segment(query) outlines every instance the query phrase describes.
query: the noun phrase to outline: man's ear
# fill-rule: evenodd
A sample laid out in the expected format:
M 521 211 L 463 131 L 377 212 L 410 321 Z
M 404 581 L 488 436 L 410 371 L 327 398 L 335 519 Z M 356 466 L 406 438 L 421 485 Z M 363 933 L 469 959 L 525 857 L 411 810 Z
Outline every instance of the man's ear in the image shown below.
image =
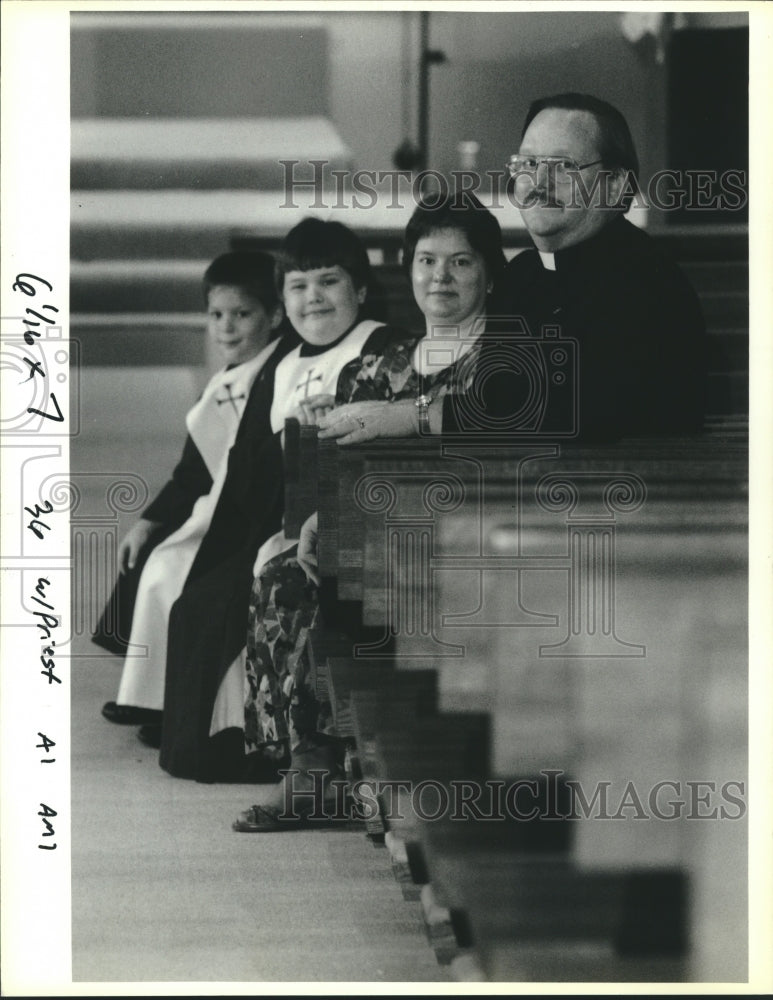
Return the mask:
M 364 304 L 367 297 L 367 286 L 363 286 L 357 290 L 357 298 L 360 305 Z
M 617 167 L 611 173 L 608 180 L 608 202 L 611 207 L 618 207 L 621 203 L 629 204 L 638 191 L 637 183 L 631 171 L 621 167 Z

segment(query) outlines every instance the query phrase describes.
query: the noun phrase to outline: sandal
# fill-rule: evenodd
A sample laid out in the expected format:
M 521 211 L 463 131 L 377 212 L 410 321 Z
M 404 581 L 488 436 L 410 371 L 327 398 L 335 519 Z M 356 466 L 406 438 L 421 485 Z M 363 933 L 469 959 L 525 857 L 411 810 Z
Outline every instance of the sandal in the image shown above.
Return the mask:
M 239 815 L 238 819 L 233 822 L 232 827 L 236 832 L 258 833 L 263 832 L 281 832 L 322 825 L 329 825 L 332 821 L 332 817 L 328 816 L 318 819 L 311 820 L 307 814 L 286 815 L 283 809 L 275 806 L 268 806 L 254 805 Z
M 357 822 L 351 811 L 352 802 L 347 795 L 346 804 L 346 814 L 342 815 L 336 811 L 335 803 L 331 801 L 324 803 L 331 810 L 318 818 L 308 812 L 292 814 L 285 814 L 283 807 L 254 805 L 240 814 L 239 818 L 232 823 L 232 829 L 237 832 L 259 833 L 264 832 L 282 832 L 301 829 L 325 828 L 334 825 L 352 824 Z

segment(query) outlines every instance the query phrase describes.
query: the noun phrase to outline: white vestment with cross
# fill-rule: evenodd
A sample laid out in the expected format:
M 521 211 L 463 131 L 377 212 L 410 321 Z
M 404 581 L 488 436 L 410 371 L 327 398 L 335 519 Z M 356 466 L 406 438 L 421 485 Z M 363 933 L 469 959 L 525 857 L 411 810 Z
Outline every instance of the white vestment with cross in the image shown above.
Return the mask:
M 228 454 L 233 443 L 251 389 L 257 375 L 278 344 L 275 339 L 252 360 L 215 374 L 186 418 L 187 429 L 214 480 L 210 492 L 198 498 L 187 521 L 153 550 L 142 571 L 134 607 L 129 647 L 116 700 L 118 704 L 162 710 L 164 697 L 169 611 L 179 596 L 203 538 L 208 529 L 226 476 Z
M 301 355 L 302 345 L 290 352 L 277 366 L 271 416 L 272 429 L 275 433 L 284 429 L 285 420 L 289 418 L 301 418 L 300 402 L 320 393 L 335 395 L 340 370 L 349 362 L 357 358 L 371 333 L 383 324 L 373 320 L 365 320 L 358 324 L 343 341 L 323 353 L 305 357 Z
M 356 326 L 342 342 L 323 353 L 302 358 L 300 346 L 286 356 L 277 367 L 271 419 L 273 432 L 283 431 L 285 418 L 301 417 L 299 402 L 319 393 L 335 395 L 339 376 L 346 364 L 359 357 L 365 344 L 373 331 L 384 324 L 367 319 Z M 244 707 L 246 676 L 246 648 L 242 650 L 230 666 L 218 690 L 211 719 L 210 736 L 230 727 L 242 728 L 244 723 Z M 262 544 L 254 564 L 253 572 L 256 577 L 267 562 L 293 546 L 298 540 L 287 537 L 283 528 Z
M 223 369 L 213 376 L 199 399 L 186 416 L 187 429 L 214 480 L 223 461 L 234 440 L 250 390 L 258 373 L 277 346 L 278 340 L 274 340 L 264 348 L 253 358 L 230 369 Z

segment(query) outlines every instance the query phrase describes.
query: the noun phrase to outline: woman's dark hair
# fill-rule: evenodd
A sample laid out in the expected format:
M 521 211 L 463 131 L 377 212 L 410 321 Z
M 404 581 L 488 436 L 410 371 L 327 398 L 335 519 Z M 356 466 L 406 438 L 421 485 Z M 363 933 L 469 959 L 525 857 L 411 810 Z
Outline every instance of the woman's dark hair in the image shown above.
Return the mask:
M 369 286 L 371 276 L 369 259 L 366 249 L 355 233 L 342 223 L 311 218 L 306 218 L 296 225 L 286 236 L 279 250 L 275 271 L 276 286 L 281 294 L 285 276 L 289 271 L 308 271 L 323 268 L 339 266 L 349 274 L 356 289 Z
M 530 106 L 526 116 L 521 134 L 522 138 L 533 119 L 542 111 L 552 109 L 587 112 L 593 116 L 599 126 L 599 154 L 605 166 L 625 170 L 629 179 L 621 206 L 625 211 L 629 208 L 634 195 L 639 192 L 639 161 L 634 142 L 627 121 L 620 111 L 609 103 L 591 95 L 574 92 L 569 92 L 535 100 Z
M 208 304 L 209 293 L 215 286 L 231 286 L 240 288 L 260 302 L 267 313 L 272 313 L 280 304 L 274 280 L 275 261 L 272 255 L 261 251 L 234 251 L 220 255 L 209 265 L 204 274 L 203 281 L 205 304 Z
M 419 240 L 439 230 L 454 229 L 464 233 L 471 248 L 479 253 L 483 258 L 489 280 L 496 281 L 506 262 L 502 247 L 502 234 L 498 219 L 469 191 L 445 193 L 439 200 L 420 202 L 406 226 L 403 244 L 403 266 L 410 275 L 417 244 Z

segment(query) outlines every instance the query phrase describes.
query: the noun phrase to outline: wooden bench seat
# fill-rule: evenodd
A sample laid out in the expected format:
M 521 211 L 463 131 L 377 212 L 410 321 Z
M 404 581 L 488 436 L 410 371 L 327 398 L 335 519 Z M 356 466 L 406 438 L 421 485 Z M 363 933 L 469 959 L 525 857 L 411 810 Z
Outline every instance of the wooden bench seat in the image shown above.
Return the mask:
M 353 645 L 355 662 L 330 669 L 331 698 L 340 706 L 348 705 L 363 777 L 387 776 L 417 783 L 437 773 L 446 784 L 467 773 L 511 782 L 551 767 L 576 780 L 587 796 L 607 783 L 613 813 L 629 781 L 645 797 L 655 781 L 677 781 L 683 800 L 691 797 L 689 781 L 714 781 L 714 798 L 725 782 L 745 778 L 745 702 L 746 444 L 742 425 L 733 422 L 706 435 L 682 440 L 639 441 L 602 449 L 572 447 L 530 458 L 498 446 L 473 449 L 484 475 L 464 474 L 475 463 L 463 443 L 384 441 L 349 450 L 323 442 L 319 454 L 321 566 L 375 629 L 379 620 L 396 668 L 367 671 L 378 651 Z M 419 886 L 429 880 L 441 906 L 465 921 L 487 978 L 659 981 L 716 974 L 721 905 L 743 920 L 744 809 L 736 807 L 736 823 L 694 825 L 684 818 L 637 820 L 630 804 L 615 821 L 583 816 L 554 825 L 432 821 L 392 822 L 384 830 L 403 842 L 394 848 Z M 572 539 L 603 538 L 615 542 L 613 658 L 595 656 L 593 631 L 571 629 Z M 399 565 L 390 578 L 384 556 L 386 532 L 429 531 L 429 574 L 409 577 L 414 598 L 431 601 L 424 625 L 437 647 L 416 657 L 416 634 L 385 616 L 394 605 L 383 590 L 407 586 Z M 425 667 L 437 671 L 438 714 L 425 717 L 397 681 Z M 645 905 L 620 902 L 647 886 L 672 886 L 649 903 L 651 925 L 664 933 L 650 940 L 650 954 L 631 955 L 629 948 L 648 939 L 628 915 Z M 466 714 L 479 756 L 485 742 L 474 715 L 485 704 L 491 714 L 491 757 L 465 772 L 464 740 L 452 740 Z M 573 480 L 584 507 L 548 502 L 550 478 Z M 560 852 L 544 862 L 555 876 L 531 881 L 529 873 L 552 837 L 563 838 Z M 604 507 L 600 483 L 623 489 L 617 512 Z M 589 909 L 574 931 L 560 922 L 585 899 Z M 357 496 L 371 498 L 359 529 L 350 512 Z M 426 506 L 427 489 L 444 486 L 445 503 Z M 462 504 L 449 499 L 454 475 L 466 486 Z M 735 867 L 719 871 L 711 859 L 725 849 Z M 448 925 L 437 928 L 446 959 L 451 952 Z M 585 587 L 574 596 L 604 601 L 604 592 Z M 531 936 L 521 932 L 533 913 L 542 913 Z M 739 975 L 746 958 L 736 953 L 729 960 Z M 688 957 L 676 955 L 688 937 L 691 943 Z M 510 624 L 518 608 L 528 621 Z M 576 643 L 560 652 L 562 639 Z

